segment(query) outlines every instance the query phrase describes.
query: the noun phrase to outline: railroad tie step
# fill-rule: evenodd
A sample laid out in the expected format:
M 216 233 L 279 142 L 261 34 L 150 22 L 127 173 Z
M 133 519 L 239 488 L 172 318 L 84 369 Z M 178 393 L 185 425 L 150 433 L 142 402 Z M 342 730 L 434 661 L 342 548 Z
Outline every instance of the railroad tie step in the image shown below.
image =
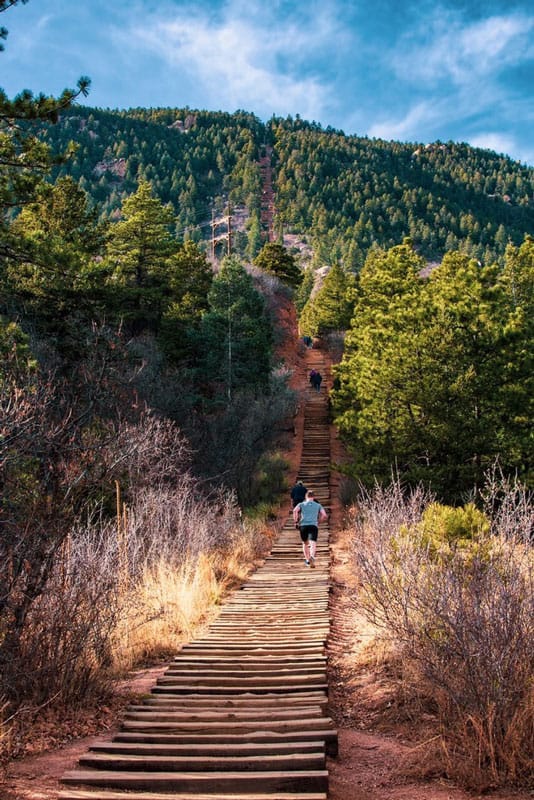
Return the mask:
M 123 743 L 164 744 L 183 744 L 195 746 L 199 745 L 234 745 L 254 743 L 259 744 L 285 743 L 294 742 L 297 738 L 301 742 L 324 742 L 327 755 L 336 756 L 338 751 L 338 739 L 337 730 L 333 727 L 328 728 L 293 731 L 280 731 L 262 730 L 225 733 L 214 731 L 210 733 L 206 732 L 145 730 L 133 731 L 119 731 L 114 737 L 114 741 Z
M 214 794 L 182 792 L 173 792 L 172 797 L 167 793 L 158 793 L 151 791 L 138 792 L 133 790 L 127 792 L 94 788 L 90 789 L 72 787 L 61 790 L 57 800 L 273 800 L 273 794 L 257 793 L 220 793 Z M 276 800 L 328 800 L 325 792 L 276 792 Z
M 325 757 L 324 748 L 319 748 L 316 752 L 261 755 L 209 755 L 203 754 L 199 756 L 183 755 L 161 755 L 149 754 L 90 752 L 80 758 L 79 763 L 81 767 L 100 770 L 158 772 L 251 772 L 260 771 L 265 772 L 297 770 L 321 770 L 325 768 Z
M 323 769 L 317 770 L 261 771 L 252 773 L 240 772 L 161 772 L 90 770 L 80 770 L 67 772 L 62 778 L 62 783 L 67 785 L 123 789 L 131 791 L 188 792 L 203 791 L 207 793 L 227 792 L 233 794 L 260 791 L 266 794 L 282 792 L 328 792 L 328 771 Z

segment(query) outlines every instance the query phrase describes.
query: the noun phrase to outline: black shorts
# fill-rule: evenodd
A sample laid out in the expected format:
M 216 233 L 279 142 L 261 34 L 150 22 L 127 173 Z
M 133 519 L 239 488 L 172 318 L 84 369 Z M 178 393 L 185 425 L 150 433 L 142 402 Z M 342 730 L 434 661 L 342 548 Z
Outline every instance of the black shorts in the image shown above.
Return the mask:
M 301 540 L 304 542 L 311 540 L 316 542 L 318 538 L 318 527 L 314 525 L 304 525 L 300 527 L 300 532 Z

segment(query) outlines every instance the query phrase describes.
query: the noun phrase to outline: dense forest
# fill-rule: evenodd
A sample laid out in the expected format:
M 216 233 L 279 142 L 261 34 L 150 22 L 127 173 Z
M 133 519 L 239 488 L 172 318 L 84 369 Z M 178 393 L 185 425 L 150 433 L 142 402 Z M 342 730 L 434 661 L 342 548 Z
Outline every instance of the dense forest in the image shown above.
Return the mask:
M 231 114 L 181 109 L 138 109 L 120 112 L 79 107 L 62 115 L 57 125 L 47 129 L 45 138 L 56 149 L 64 149 L 72 139 L 76 144 L 76 153 L 55 171 L 55 176 L 71 175 L 98 207 L 101 218 L 113 218 L 124 196 L 133 192 L 141 179 L 150 181 L 157 197 L 172 204 L 176 217 L 176 235 L 199 241 L 209 238 L 212 212 L 220 213 L 229 200 L 233 205 L 244 204 L 248 215 L 246 237 L 236 236 L 236 251 L 253 258 L 261 247 L 261 179 L 259 159 L 266 147 L 271 148 L 275 179 L 276 228 L 279 236 L 291 231 L 311 243 L 317 266 L 340 261 L 348 271 L 360 268 L 371 245 L 393 246 L 409 235 L 418 251 L 428 260 L 438 260 L 447 250 L 460 250 L 484 262 L 502 258 L 507 243 L 521 244 L 525 233 L 534 234 L 534 170 L 504 156 L 452 142 L 428 145 L 396 143 L 351 136 L 298 119 L 272 119 L 265 124 L 245 111 Z

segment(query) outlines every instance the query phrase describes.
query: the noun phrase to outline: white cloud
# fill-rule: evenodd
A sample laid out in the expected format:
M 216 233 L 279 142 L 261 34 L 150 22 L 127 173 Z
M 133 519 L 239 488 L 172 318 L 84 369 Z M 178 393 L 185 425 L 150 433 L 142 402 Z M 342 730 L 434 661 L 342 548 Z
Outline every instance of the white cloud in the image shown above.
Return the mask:
M 521 146 L 513 135 L 497 132 L 481 132 L 468 138 L 468 142 L 473 146 L 494 151 L 499 154 L 503 153 L 510 155 L 514 158 L 532 166 L 534 165 L 534 149 L 532 146 L 526 147 Z
M 439 123 L 443 119 L 444 111 L 439 102 L 430 101 L 428 102 L 420 102 L 411 107 L 402 118 L 390 118 L 379 121 L 372 125 L 368 132 L 369 136 L 386 139 L 407 140 L 420 140 L 424 129 Z
M 516 148 L 516 143 L 513 137 L 508 135 L 496 132 L 482 132 L 470 138 L 470 144 L 475 147 L 492 150 L 498 153 L 508 153 L 513 152 Z
M 481 21 L 466 23 L 455 13 L 438 9 L 430 19 L 426 19 L 424 27 L 399 41 L 399 55 L 393 59 L 394 69 L 401 78 L 413 81 L 436 82 L 450 79 L 457 85 L 472 85 L 482 78 L 496 76 L 506 67 L 512 66 L 532 57 L 534 52 L 530 37 L 534 27 L 534 16 L 516 14 L 493 16 Z
M 285 18 L 283 23 L 276 19 L 276 8 L 235 0 L 226 5 L 217 17 L 182 7 L 144 20 L 143 27 L 115 32 L 123 47 L 132 47 L 149 52 L 164 61 L 178 82 L 184 75 L 196 83 L 199 97 L 208 98 L 212 107 L 242 108 L 266 115 L 273 113 L 299 113 L 306 118 L 322 118 L 329 101 L 330 92 L 324 79 L 320 80 L 313 70 L 313 58 L 320 51 L 324 56 L 332 42 L 343 39 L 344 35 L 330 5 L 313 11 L 309 8 L 298 18 Z

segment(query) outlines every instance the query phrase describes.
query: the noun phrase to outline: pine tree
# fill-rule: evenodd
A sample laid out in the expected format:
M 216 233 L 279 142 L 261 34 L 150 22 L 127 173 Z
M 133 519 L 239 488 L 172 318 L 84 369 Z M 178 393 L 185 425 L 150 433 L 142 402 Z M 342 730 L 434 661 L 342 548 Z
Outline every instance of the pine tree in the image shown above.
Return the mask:
M 255 259 L 254 264 L 263 270 L 277 276 L 282 282 L 296 288 L 302 282 L 302 274 L 297 264 L 293 255 L 289 253 L 283 245 L 272 242 L 267 242 L 263 247 Z
M 192 361 L 195 357 L 195 343 L 203 315 L 208 309 L 208 296 L 213 280 L 213 271 L 206 257 L 192 241 L 185 241 L 170 258 L 168 264 L 170 278 L 169 282 L 170 302 L 163 314 L 159 338 L 166 354 L 172 361 L 177 362 L 185 359 Z
M 353 280 L 337 262 L 330 269 L 319 291 L 309 299 L 302 311 L 299 321 L 299 330 L 303 335 L 316 336 L 323 336 L 334 331 L 345 331 L 349 326 L 353 308 L 353 304 L 351 298 L 350 289 L 353 285 Z
M 229 401 L 237 390 L 244 388 L 265 388 L 268 384 L 271 368 L 272 331 L 263 297 L 254 287 L 252 279 L 237 259 L 230 257 L 224 261 L 220 271 L 215 277 L 208 295 L 209 309 L 202 319 L 202 349 L 201 372 L 204 379 L 223 392 Z
M 177 249 L 177 244 L 170 233 L 174 220 L 173 211 L 154 196 L 150 182 L 142 181 L 136 192 L 125 200 L 122 207 L 122 219 L 110 227 L 106 251 L 106 261 L 111 274 L 109 284 L 117 289 L 120 306 L 118 310 L 129 322 L 134 332 L 150 327 L 156 329 L 166 306 L 166 298 L 170 292 L 170 257 Z

